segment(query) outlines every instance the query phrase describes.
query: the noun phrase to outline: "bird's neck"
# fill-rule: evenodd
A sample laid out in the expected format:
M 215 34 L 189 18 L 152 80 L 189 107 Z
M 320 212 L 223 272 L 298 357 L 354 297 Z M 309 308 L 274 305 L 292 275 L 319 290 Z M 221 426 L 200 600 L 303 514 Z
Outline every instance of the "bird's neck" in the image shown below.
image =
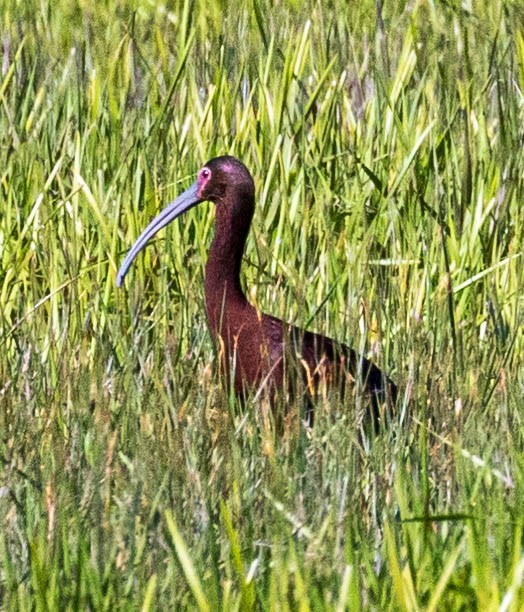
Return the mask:
M 235 333 L 236 324 L 241 318 L 241 313 L 250 306 L 242 289 L 240 278 L 241 263 L 248 231 L 252 216 L 245 217 L 229 214 L 225 214 L 217 208 L 217 214 L 214 239 L 211 246 L 205 272 L 205 288 L 206 310 L 211 331 L 214 336 L 223 335 L 226 328 Z

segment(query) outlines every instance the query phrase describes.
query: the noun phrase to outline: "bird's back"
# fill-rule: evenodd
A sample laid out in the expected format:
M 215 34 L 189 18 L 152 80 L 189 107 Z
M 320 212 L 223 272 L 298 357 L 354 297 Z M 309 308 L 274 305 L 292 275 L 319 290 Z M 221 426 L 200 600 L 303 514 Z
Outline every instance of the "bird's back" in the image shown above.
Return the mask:
M 267 380 L 272 379 L 277 388 L 292 387 L 292 382 L 297 380 L 295 373 L 300 370 L 299 379 L 304 389 L 312 398 L 323 385 L 340 390 L 346 397 L 346 401 L 350 401 L 347 391 L 360 387 L 369 400 L 375 422 L 379 418 L 383 408 L 394 405 L 397 398 L 397 387 L 378 367 L 349 347 L 323 335 L 304 330 L 284 322 L 270 315 L 262 315 L 260 322 L 264 341 L 269 348 L 269 358 L 264 365 Z M 350 392 L 349 397 L 355 397 Z

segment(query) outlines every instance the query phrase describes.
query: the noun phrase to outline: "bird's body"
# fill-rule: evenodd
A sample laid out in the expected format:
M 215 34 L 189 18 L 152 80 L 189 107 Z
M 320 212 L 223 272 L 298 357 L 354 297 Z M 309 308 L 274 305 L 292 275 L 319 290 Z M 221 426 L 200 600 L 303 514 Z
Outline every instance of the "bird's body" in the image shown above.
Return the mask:
M 117 283 L 119 287 L 134 258 L 157 231 L 186 210 L 203 201 L 210 200 L 216 204 L 216 227 L 206 266 L 205 281 L 205 298 L 208 323 L 221 357 L 221 365 L 228 381 L 234 372 L 234 385 L 237 395 L 243 395 L 248 391 L 288 389 L 292 386 L 297 372 L 301 372 L 301 378 L 310 393 L 322 379 L 338 385 L 360 380 L 364 389 L 371 397 L 371 404 L 376 417 L 380 405 L 395 402 L 396 388 L 393 382 L 368 360 L 358 355 L 354 350 L 327 337 L 297 328 L 269 315 L 261 313 L 246 299 L 240 280 L 240 268 L 246 240 L 254 212 L 255 194 L 253 179 L 244 164 L 234 157 L 224 156 L 209 161 L 200 171 L 196 183 L 169 205 L 151 222 L 134 244 L 118 272 Z

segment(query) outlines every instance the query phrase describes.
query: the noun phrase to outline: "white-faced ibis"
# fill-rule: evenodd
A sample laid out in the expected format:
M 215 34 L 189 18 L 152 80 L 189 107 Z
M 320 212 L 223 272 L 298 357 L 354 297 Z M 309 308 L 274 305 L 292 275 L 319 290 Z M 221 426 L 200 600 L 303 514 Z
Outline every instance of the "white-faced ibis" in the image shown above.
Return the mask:
M 205 303 L 209 327 L 220 353 L 224 370 L 229 381 L 233 366 L 235 392 L 243 397 L 246 391 L 266 388 L 272 394 L 276 390 L 293 386 L 293 376 L 301 378 L 309 392 L 313 392 L 324 376 L 328 382 L 345 385 L 360 380 L 372 407 L 374 416 L 378 418 L 379 408 L 395 402 L 397 391 L 395 384 L 376 366 L 350 348 L 322 335 L 303 330 L 261 312 L 248 302 L 241 285 L 240 276 L 241 261 L 255 206 L 255 190 L 252 176 L 242 162 L 231 156 L 213 158 L 199 172 L 196 182 L 172 202 L 145 228 L 128 253 L 117 274 L 117 286 L 121 286 L 133 260 L 146 244 L 158 231 L 187 210 L 204 201 L 212 201 L 216 207 L 216 227 L 205 271 Z

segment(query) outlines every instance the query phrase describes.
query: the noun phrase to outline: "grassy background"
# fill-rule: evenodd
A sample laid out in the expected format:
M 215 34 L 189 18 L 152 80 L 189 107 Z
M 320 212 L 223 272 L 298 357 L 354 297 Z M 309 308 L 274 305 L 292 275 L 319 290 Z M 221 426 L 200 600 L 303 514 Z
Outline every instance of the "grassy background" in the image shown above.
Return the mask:
M 198 606 L 202 609 L 438 609 L 521 610 L 524 605 L 523 335 L 521 328 L 524 222 L 524 9 L 519 1 L 365 2 L 252 0 L 173 2 L 134 1 L 4 0 L 1 5 L 0 146 L 0 606 L 4 609 L 151 609 Z M 187 185 L 206 159 L 228 152 L 240 157 L 254 173 L 258 206 L 243 268 L 249 296 L 267 312 L 347 342 L 369 354 L 399 382 L 402 397 L 396 418 L 373 440 L 357 433 L 350 410 L 328 394 L 319 400 L 314 431 L 296 424 L 277 437 L 262 403 L 253 401 L 244 409 L 221 391 L 203 309 L 203 269 L 213 229 L 213 205 L 201 205 L 160 235 L 134 265 L 123 291 L 115 288 L 116 269 L 139 232 L 159 209 Z

